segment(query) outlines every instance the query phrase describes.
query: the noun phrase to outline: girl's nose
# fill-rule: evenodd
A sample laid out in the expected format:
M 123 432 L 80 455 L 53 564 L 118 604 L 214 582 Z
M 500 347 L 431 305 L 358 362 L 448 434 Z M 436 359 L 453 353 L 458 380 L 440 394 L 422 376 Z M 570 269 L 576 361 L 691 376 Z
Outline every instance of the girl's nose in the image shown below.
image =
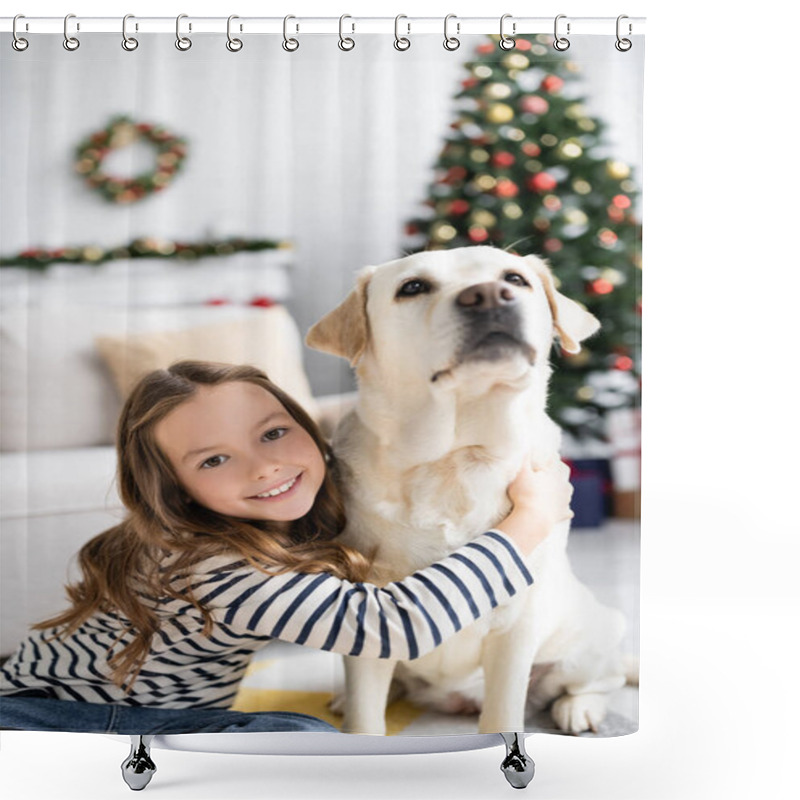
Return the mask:
M 280 463 L 272 460 L 266 459 L 262 456 L 253 460 L 251 467 L 251 471 L 254 480 L 261 480 L 266 479 L 275 474 L 279 471 L 281 467 Z

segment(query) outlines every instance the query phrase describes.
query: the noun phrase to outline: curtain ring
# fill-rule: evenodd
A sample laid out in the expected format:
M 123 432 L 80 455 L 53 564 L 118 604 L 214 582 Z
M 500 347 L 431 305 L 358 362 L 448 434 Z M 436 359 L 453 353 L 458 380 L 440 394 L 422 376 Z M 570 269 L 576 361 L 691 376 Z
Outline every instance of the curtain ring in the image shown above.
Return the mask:
M 407 15 L 402 14 L 397 16 L 395 19 L 395 36 L 394 47 L 399 51 L 405 51 L 409 49 L 411 45 L 411 42 L 409 38 L 399 36 L 399 19 L 407 19 Z M 408 30 L 408 34 L 410 34 L 410 23 L 407 23 Z
M 512 14 L 505 14 L 501 17 L 500 24 L 500 38 L 499 45 L 501 49 L 506 50 L 513 49 L 516 45 L 515 40 L 511 37 L 506 36 L 504 32 L 504 23 L 507 18 L 512 18 Z M 514 21 L 512 24 L 512 34 L 516 34 L 516 25 Z
M 19 52 L 26 50 L 29 45 L 28 40 L 19 36 L 17 32 L 17 20 L 27 18 L 23 15 L 19 14 L 13 18 L 12 31 L 13 36 L 12 41 L 12 45 L 13 49 Z
M 233 19 L 239 19 L 238 15 L 232 15 L 228 17 L 227 24 L 227 37 L 226 48 L 231 52 L 239 52 L 243 47 L 243 43 L 240 39 L 232 37 L 231 30 L 231 24 Z
M 616 27 L 616 39 L 615 46 L 618 51 L 622 52 L 626 52 L 631 49 L 632 43 L 630 39 L 620 37 L 621 20 L 630 18 L 626 15 L 621 15 L 617 18 Z M 632 25 L 628 22 L 628 35 L 631 35 L 632 31 Z
M 137 49 L 139 44 L 138 39 L 127 36 L 127 20 L 134 18 L 134 15 L 129 14 L 124 16 L 122 26 L 122 34 L 123 38 L 121 46 L 127 51 L 131 52 Z M 136 28 L 138 31 L 138 24 Z
M 460 40 L 456 37 L 452 37 L 448 35 L 448 25 L 450 19 L 457 19 L 456 14 L 449 14 L 445 17 L 444 24 L 444 42 L 443 44 L 444 48 L 450 51 L 456 51 L 460 46 Z M 460 22 L 456 22 L 456 33 L 460 35 Z
M 288 52 L 295 52 L 299 47 L 299 41 L 295 38 L 290 38 L 287 36 L 288 22 L 291 19 L 296 19 L 296 17 L 292 15 L 288 15 L 284 18 L 283 27 L 283 38 L 284 40 L 282 44 L 282 48 Z M 299 25 L 297 25 L 295 29 L 299 30 Z
M 80 45 L 80 41 L 75 37 L 68 36 L 68 22 L 70 18 L 75 18 L 76 14 L 66 14 L 64 21 L 64 38 L 63 47 L 70 52 L 77 50 Z
M 343 23 L 345 19 L 352 19 L 351 15 L 345 14 L 340 17 L 339 24 L 339 41 L 338 45 L 341 50 L 346 51 L 352 50 L 355 46 L 355 42 L 353 38 L 343 36 Z M 355 23 L 352 23 L 352 29 L 351 33 L 355 34 Z
M 180 30 L 180 25 L 181 19 L 189 18 L 187 14 L 179 14 L 176 20 L 176 40 L 175 45 L 177 49 L 184 52 L 190 49 L 192 45 L 192 40 L 187 36 L 182 36 Z M 189 30 L 191 33 L 191 22 L 189 25 Z
M 565 37 L 560 37 L 558 33 L 558 24 L 560 19 L 567 19 L 566 15 L 560 14 L 555 17 L 554 28 L 554 38 L 553 45 L 555 49 L 562 52 L 567 50 L 570 46 L 570 41 Z M 571 26 L 569 22 L 567 22 L 567 34 L 569 34 Z

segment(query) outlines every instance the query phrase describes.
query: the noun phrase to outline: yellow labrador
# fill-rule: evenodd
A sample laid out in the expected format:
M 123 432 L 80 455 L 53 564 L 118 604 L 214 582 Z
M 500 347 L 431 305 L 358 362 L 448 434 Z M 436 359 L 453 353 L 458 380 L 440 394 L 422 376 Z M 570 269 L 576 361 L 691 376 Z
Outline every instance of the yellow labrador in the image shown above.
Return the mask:
M 365 553 L 377 552 L 372 579 L 380 584 L 399 579 L 441 558 L 499 522 L 510 509 L 506 489 L 526 457 L 541 467 L 558 454 L 561 433 L 545 412 L 550 350 L 555 336 L 567 352 L 579 352 L 579 342 L 598 330 L 599 322 L 581 306 L 558 292 L 546 263 L 534 256 L 520 257 L 488 246 L 417 254 L 362 271 L 351 294 L 311 329 L 306 340 L 311 347 L 348 358 L 356 369 L 359 385 L 357 407 L 339 423 L 333 444 L 342 472 L 349 521 L 343 540 Z M 384 734 L 387 696 L 393 676 L 401 679 L 413 701 L 453 712 L 482 708 L 478 729 L 483 732 L 523 732 L 526 706 L 552 704 L 552 715 L 559 728 L 574 733 L 597 728 L 606 711 L 609 693 L 626 683 L 618 647 L 625 624 L 620 612 L 601 606 L 573 574 L 565 554 L 569 525 L 563 522 L 528 560 L 535 584 L 506 605 L 465 628 L 427 656 L 406 663 L 358 658 L 346 658 L 345 731 Z

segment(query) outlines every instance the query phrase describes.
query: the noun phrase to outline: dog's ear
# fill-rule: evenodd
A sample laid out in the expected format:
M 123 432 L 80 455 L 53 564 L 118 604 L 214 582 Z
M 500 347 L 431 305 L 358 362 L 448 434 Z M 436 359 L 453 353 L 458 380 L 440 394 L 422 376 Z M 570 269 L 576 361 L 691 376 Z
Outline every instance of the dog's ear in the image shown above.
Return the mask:
M 368 268 L 358 276 L 357 285 L 340 304 L 311 327 L 307 333 L 305 341 L 309 347 L 331 354 L 348 358 L 353 367 L 364 352 L 369 340 L 369 327 L 366 309 L 368 283 L 374 270 Z
M 600 328 L 600 322 L 580 304 L 557 291 L 551 271 L 545 262 L 534 256 L 529 256 L 524 259 L 535 271 L 542 281 L 548 298 L 555 326 L 561 346 L 567 352 L 573 354 L 580 352 L 581 347 L 579 343 L 593 334 Z

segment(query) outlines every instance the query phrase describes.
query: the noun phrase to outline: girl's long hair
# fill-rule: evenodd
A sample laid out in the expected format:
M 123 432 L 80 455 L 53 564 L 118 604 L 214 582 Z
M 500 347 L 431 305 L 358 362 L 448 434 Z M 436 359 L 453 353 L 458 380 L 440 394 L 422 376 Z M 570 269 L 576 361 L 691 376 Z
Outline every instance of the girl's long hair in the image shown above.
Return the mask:
M 32 626 L 37 629 L 61 628 L 55 636 L 68 636 L 97 611 L 121 616 L 127 625 L 108 652 L 113 683 L 130 691 L 159 628 L 159 618 L 152 605 L 142 599 L 174 598 L 190 602 L 204 618 L 203 635 L 210 635 L 214 624 L 210 614 L 186 588 L 176 589 L 172 584 L 176 577 L 188 573 L 193 565 L 212 556 L 229 554 L 259 570 L 275 574 L 290 571 L 313 573 L 327 572 L 345 580 L 362 581 L 369 571 L 369 561 L 361 554 L 335 540 L 345 525 L 344 505 L 332 474 L 333 454 L 314 421 L 301 406 L 254 367 L 182 360 L 167 369 L 150 372 L 137 383 L 124 404 L 117 428 L 117 478 L 120 497 L 128 512 L 124 521 L 89 540 L 77 555 L 83 578 L 65 588 L 72 606 L 65 612 Z M 291 416 L 311 435 L 329 467 L 311 510 L 284 531 L 270 522 L 244 520 L 220 514 L 193 502 L 180 487 L 175 472 L 155 442 L 154 426 L 170 412 L 195 394 L 198 386 L 211 386 L 239 380 L 259 385 L 277 398 Z

